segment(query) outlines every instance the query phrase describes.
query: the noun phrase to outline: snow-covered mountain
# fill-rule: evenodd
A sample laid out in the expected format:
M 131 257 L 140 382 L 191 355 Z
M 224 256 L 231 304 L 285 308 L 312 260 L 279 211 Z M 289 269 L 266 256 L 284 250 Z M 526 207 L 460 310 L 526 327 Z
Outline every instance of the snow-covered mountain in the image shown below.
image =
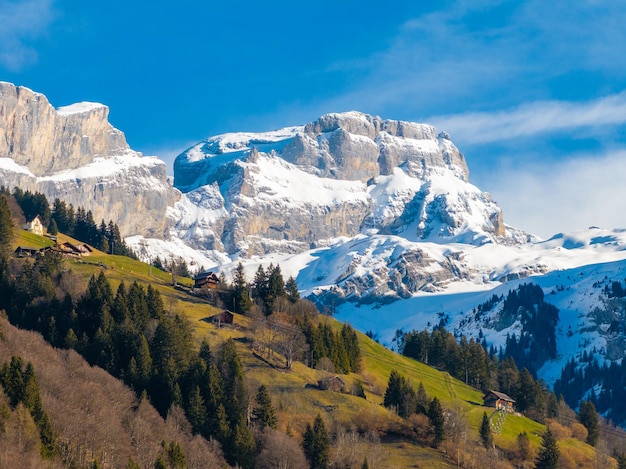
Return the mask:
M 583 232 L 557 235 L 546 241 L 504 223 L 503 212 L 488 194 L 471 184 L 465 160 L 448 135 L 428 125 L 382 119 L 357 112 L 325 115 L 308 124 L 264 133 L 232 133 L 212 137 L 188 149 L 175 160 L 174 188 L 167 181 L 164 164 L 155 158 L 143 157 L 129 148 L 122 133 L 108 124 L 106 106 L 88 102 L 56 109 L 41 94 L 0 81 L 0 176 L 5 186 L 46 193 L 51 202 L 55 196 L 92 211 L 96 221 L 114 219 L 130 245 L 146 261 L 182 256 L 193 269 L 213 269 L 230 274 L 241 261 L 250 280 L 260 264 L 279 263 L 284 276 L 294 276 L 301 290 L 339 318 L 364 331 L 371 331 L 392 348 L 398 330 L 424 329 L 443 322 L 453 332 L 483 339 L 496 348 L 522 327 L 519 316 L 502 321 L 505 295 L 523 283 L 539 284 L 547 300 L 560 310 L 556 334 L 556 354 L 539 368 L 539 375 L 552 385 L 568 359 L 594 354 L 602 361 L 620 363 L 626 351 L 626 301 L 617 301 L 606 292 L 626 279 L 626 231 L 591 228 Z M 487 301 L 491 308 L 475 310 Z
M 394 348 L 398 330 L 427 329 L 443 322 L 454 333 L 483 340 L 493 347 L 504 347 L 507 335 L 521 334 L 522 312 L 504 321 L 504 297 L 523 283 L 536 283 L 543 291 L 547 301 L 559 309 L 555 355 L 540 366 L 538 375 L 552 385 L 569 359 L 594 354 L 601 361 L 620 361 L 626 351 L 626 339 L 614 323 L 626 314 L 616 310 L 605 292 L 608 284 L 626 279 L 626 232 L 593 227 L 583 232 L 557 235 L 546 241 L 504 224 L 502 211 L 487 193 L 470 184 L 466 161 L 447 135 L 428 125 L 391 121 L 354 112 L 326 115 L 308 125 L 259 134 L 243 133 L 221 135 L 207 139 L 182 153 L 175 162 L 175 185 L 184 195 L 168 213 L 174 247 L 166 241 L 137 237 L 129 240 L 147 259 L 178 254 L 204 267 L 231 273 L 241 260 L 251 280 L 259 264 L 279 263 L 284 275 L 296 278 L 303 294 L 312 297 L 320 306 L 363 331 L 371 331 L 385 344 Z M 476 307 L 497 297 L 489 310 L 476 314 Z

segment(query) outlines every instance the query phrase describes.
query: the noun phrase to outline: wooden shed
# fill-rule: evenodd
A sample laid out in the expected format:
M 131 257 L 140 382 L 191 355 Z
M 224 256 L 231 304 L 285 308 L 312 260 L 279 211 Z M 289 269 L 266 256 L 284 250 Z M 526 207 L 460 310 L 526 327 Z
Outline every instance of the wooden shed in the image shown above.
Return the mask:
M 513 412 L 515 400 L 503 393 L 497 391 L 489 390 L 483 397 L 484 405 L 486 406 L 493 407 L 500 410 L 505 410 L 509 412 Z
M 336 392 L 343 392 L 345 388 L 345 383 L 338 375 L 334 375 L 318 380 L 318 388 L 322 390 L 328 390 Z
M 234 322 L 234 314 L 227 310 L 223 310 L 223 311 L 209 318 L 210 321 L 219 326 L 225 324 L 232 325 Z

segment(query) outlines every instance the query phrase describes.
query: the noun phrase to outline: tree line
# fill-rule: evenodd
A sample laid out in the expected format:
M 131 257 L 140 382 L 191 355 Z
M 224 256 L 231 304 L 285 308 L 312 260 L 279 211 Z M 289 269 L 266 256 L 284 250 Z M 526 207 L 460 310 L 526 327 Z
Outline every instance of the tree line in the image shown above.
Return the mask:
M 121 236 L 119 228 L 111 219 L 107 224 L 103 219 L 99 225 L 94 221 L 92 212 L 81 207 L 75 209 L 72 204 L 68 204 L 59 198 L 55 199 L 51 207 L 45 195 L 37 192 L 24 191 L 16 186 L 12 192 L 2 186 L 0 192 L 7 198 L 13 198 L 22 212 L 21 217 L 18 213 L 17 218 L 29 221 L 39 216 L 43 225 L 52 236 L 60 232 L 92 246 L 106 253 L 126 256 L 136 259 L 136 255 L 126 244 Z

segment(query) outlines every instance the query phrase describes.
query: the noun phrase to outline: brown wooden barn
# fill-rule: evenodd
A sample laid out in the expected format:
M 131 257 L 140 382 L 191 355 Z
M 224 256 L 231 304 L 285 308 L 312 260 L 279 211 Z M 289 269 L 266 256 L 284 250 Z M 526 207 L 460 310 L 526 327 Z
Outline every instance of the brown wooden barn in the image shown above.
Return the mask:
M 503 393 L 497 391 L 489 390 L 483 397 L 484 405 L 498 409 L 505 410 L 511 412 L 514 410 L 514 406 L 515 400 Z
M 194 289 L 201 288 L 218 288 L 219 284 L 219 278 L 214 272 L 210 271 L 206 271 L 198 274 L 193 277 L 194 283 Z
M 318 388 L 322 390 L 328 390 L 336 392 L 343 392 L 345 388 L 345 383 L 338 375 L 331 376 L 318 380 Z
M 218 326 L 226 324 L 231 325 L 234 323 L 234 314 L 227 310 L 223 310 L 223 311 L 213 316 L 209 317 L 210 322 L 217 324 Z

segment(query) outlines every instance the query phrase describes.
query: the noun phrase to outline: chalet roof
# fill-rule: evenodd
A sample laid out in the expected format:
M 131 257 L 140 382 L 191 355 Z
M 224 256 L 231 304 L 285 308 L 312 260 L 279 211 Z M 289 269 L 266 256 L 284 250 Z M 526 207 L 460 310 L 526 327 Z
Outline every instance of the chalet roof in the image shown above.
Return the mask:
M 327 383 L 328 382 L 332 381 L 337 380 L 343 384 L 345 384 L 345 382 L 342 378 L 337 375 L 333 375 L 331 376 L 325 377 L 319 380 L 319 382 Z
M 497 398 L 505 401 L 512 402 L 516 402 L 516 401 L 504 393 L 503 393 L 496 391 L 490 390 L 483 396 L 483 400 L 485 400 L 488 396 L 493 395 Z
M 68 241 L 66 241 L 60 245 L 60 247 L 64 247 L 71 250 L 76 252 L 80 252 L 80 247 Z
M 222 310 L 222 311 L 212 316 L 210 316 L 211 319 L 226 315 L 227 316 L 234 316 L 234 315 L 231 311 L 227 310 Z
M 193 280 L 200 280 L 212 277 L 217 279 L 217 275 L 214 272 L 210 271 L 206 271 L 196 274 L 193 278 Z
M 15 252 L 24 251 L 35 252 L 39 252 L 40 250 L 41 249 L 36 247 L 18 246 L 15 251 Z

